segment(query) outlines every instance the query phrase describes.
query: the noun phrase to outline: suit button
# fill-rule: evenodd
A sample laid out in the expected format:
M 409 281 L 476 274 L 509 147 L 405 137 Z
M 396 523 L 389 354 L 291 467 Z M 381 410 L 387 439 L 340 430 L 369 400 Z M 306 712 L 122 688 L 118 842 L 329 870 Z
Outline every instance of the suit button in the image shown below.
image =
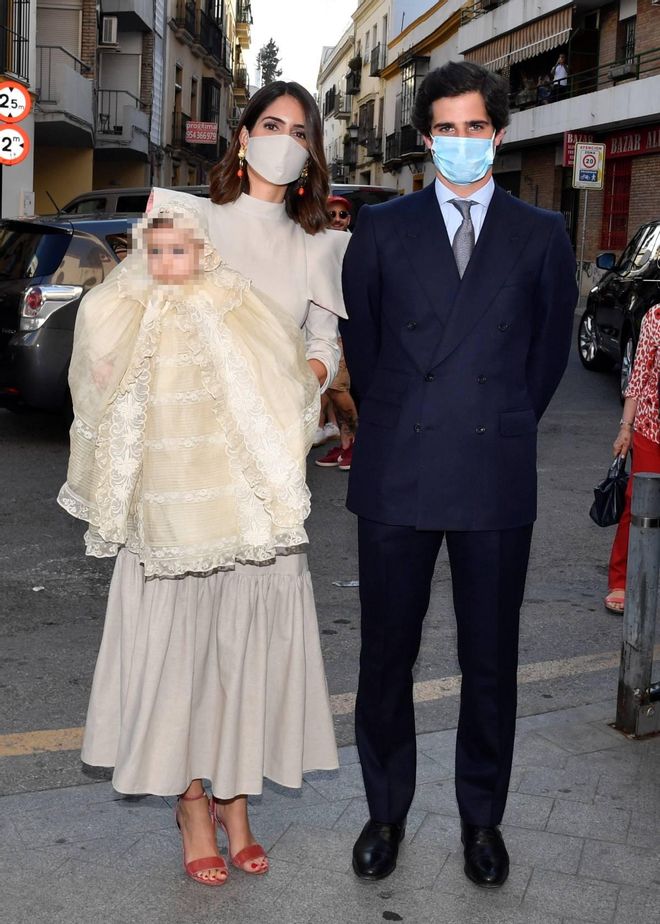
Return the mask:
M 414 426 L 414 432 L 418 433 L 423 431 L 423 427 L 421 424 L 417 423 Z
M 432 373 L 427 373 L 424 377 L 424 381 L 427 382 L 433 382 L 436 376 Z
M 417 326 L 417 323 L 413 321 L 409 321 L 406 325 L 407 329 L 411 331 L 415 330 Z
M 510 325 L 510 323 L 506 322 L 500 322 L 498 325 L 498 331 L 503 332 L 509 329 Z
M 475 428 L 475 432 L 480 435 L 484 434 L 486 431 L 486 427 L 482 426 L 480 426 Z
M 477 383 L 480 384 L 485 384 L 487 381 L 487 377 L 484 375 L 479 375 L 477 378 Z

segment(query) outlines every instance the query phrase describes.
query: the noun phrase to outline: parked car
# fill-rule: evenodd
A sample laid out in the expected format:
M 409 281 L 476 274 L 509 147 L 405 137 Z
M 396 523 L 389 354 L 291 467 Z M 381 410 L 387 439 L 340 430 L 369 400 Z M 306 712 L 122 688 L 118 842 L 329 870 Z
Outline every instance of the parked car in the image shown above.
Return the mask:
M 660 219 L 643 225 L 633 237 L 618 260 L 613 253 L 600 253 L 596 260 L 596 265 L 607 272 L 591 290 L 579 325 L 577 343 L 580 358 L 585 368 L 595 371 L 606 371 L 618 367 L 620 372 L 620 385 L 622 396 L 629 379 L 639 336 L 642 317 L 654 305 L 660 303 Z
M 116 188 L 95 190 L 75 197 L 62 208 L 60 214 L 73 215 L 141 214 L 145 211 L 150 192 L 150 187 L 120 189 Z M 397 188 L 353 184 L 332 184 L 331 189 L 333 195 L 342 195 L 354 205 L 354 220 L 362 204 L 377 204 L 399 195 Z M 175 190 L 202 197 L 209 197 L 209 186 L 172 187 Z
M 100 282 L 126 253 L 129 223 L 127 219 L 62 218 L 0 220 L 0 405 L 14 409 L 28 407 L 51 410 L 67 410 L 70 402 L 67 379 L 76 313 L 81 299 L 89 289 Z
M 138 215 L 144 213 L 150 193 L 151 187 L 134 187 L 130 188 L 117 188 L 99 189 L 77 196 L 62 207 L 58 214 L 95 216 L 108 215 Z M 172 187 L 176 190 L 198 196 L 209 197 L 209 186 L 202 186 Z

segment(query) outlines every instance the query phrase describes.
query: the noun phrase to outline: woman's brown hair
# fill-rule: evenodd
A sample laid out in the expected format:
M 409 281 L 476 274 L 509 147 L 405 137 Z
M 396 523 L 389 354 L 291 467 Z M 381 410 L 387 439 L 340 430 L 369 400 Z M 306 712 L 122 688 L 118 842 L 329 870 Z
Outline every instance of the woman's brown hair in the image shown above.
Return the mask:
M 212 202 L 219 204 L 234 202 L 244 192 L 249 192 L 248 170 L 244 170 L 242 179 L 237 176 L 238 167 L 239 135 L 244 126 L 250 133 L 260 116 L 275 100 L 284 95 L 293 96 L 301 105 L 304 112 L 305 130 L 309 156 L 307 164 L 308 176 L 303 197 L 298 195 L 299 181 L 295 181 L 288 186 L 285 197 L 286 213 L 310 235 L 328 227 L 327 198 L 329 194 L 329 175 L 323 147 L 322 125 L 319 110 L 312 96 L 306 89 L 296 82 L 276 81 L 263 87 L 251 98 L 242 115 L 226 156 L 210 170 L 210 194 Z

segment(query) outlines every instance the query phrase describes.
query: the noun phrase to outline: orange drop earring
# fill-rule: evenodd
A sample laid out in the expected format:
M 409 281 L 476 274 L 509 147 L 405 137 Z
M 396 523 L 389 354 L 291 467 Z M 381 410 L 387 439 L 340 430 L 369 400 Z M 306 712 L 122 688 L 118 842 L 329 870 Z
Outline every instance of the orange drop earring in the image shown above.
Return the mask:
M 241 146 L 238 153 L 238 160 L 239 164 L 236 176 L 240 179 L 242 179 L 244 175 L 245 158 L 246 150 L 243 146 Z
M 305 188 L 307 183 L 308 177 L 308 166 L 306 162 L 300 174 L 299 185 L 297 191 L 298 196 L 305 196 Z

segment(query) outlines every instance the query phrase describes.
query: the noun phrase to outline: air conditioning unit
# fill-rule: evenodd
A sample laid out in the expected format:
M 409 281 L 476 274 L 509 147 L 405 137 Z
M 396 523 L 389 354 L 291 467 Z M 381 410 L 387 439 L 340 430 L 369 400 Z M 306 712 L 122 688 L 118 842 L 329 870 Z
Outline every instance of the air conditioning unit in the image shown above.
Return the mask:
M 103 16 L 101 23 L 101 39 L 100 44 L 104 46 L 116 46 L 118 43 L 118 16 Z

